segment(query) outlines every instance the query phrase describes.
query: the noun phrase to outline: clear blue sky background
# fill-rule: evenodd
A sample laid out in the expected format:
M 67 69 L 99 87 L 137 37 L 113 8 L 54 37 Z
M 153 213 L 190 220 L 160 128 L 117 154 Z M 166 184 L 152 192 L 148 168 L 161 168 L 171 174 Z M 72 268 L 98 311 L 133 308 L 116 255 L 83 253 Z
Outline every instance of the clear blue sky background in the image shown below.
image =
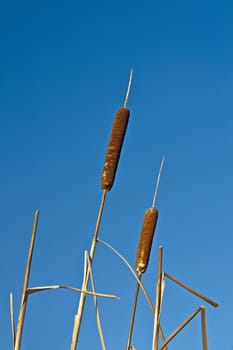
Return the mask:
M 41 210 L 30 281 L 30 286 L 61 284 L 81 287 L 84 249 L 89 249 L 101 196 L 100 178 L 113 118 L 117 108 L 123 105 L 130 68 L 134 67 L 134 78 L 128 106 L 132 112 L 114 187 L 108 195 L 99 236 L 113 245 L 134 265 L 136 248 L 144 211 L 151 205 L 156 176 L 162 156 L 166 155 L 157 204 L 160 214 L 149 267 L 143 281 L 154 302 L 158 245 L 164 246 L 164 269 L 221 304 L 216 310 L 167 280 L 162 315 L 162 323 L 166 336 L 199 305 L 206 304 L 209 345 L 210 350 L 233 350 L 232 319 L 233 302 L 232 263 L 233 165 L 232 161 L 233 143 L 232 99 L 233 83 L 233 1 L 226 1 L 122 1 L 41 1 L 14 1 L 2 2 L 0 12 L 0 150 L 1 154 L 0 197 L 0 349 L 10 349 L 12 344 L 9 311 L 9 292 L 13 291 L 15 316 L 17 321 L 27 254 L 35 209 Z M 21 350 L 69 349 L 73 325 L 73 318 L 77 308 L 79 295 L 69 291 L 51 291 L 32 295 L 29 299 Z M 125 348 L 135 282 L 123 263 L 103 246 L 97 246 L 94 266 L 97 291 L 117 294 L 121 301 L 99 300 L 107 349 L 116 350 Z M 151 349 L 153 319 L 145 300 L 140 293 L 133 343 L 137 350 Z M 80 337 L 79 350 L 100 349 L 92 299 L 88 297 Z M 171 343 L 169 350 L 201 349 L 200 316 Z

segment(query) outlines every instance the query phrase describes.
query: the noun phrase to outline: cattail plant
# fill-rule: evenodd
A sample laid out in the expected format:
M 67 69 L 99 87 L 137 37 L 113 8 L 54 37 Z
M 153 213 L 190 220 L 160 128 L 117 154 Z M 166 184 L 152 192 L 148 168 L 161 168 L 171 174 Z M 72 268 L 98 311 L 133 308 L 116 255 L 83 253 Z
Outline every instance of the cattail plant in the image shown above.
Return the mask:
M 150 253 L 153 239 L 158 217 L 158 211 L 155 207 L 155 205 L 161 174 L 165 158 L 163 157 L 160 167 L 157 179 L 155 191 L 152 204 L 152 207 L 148 208 L 145 212 L 141 230 L 140 237 L 137 250 L 136 259 L 136 270 L 138 274 L 138 278 L 140 281 L 142 273 L 145 273 L 149 262 Z M 140 285 L 137 282 L 135 293 L 130 323 L 126 348 L 126 350 L 130 350 L 135 316 L 139 290 Z
M 130 113 L 126 106 L 127 104 L 131 86 L 133 73 L 131 69 L 130 76 L 128 86 L 125 99 L 123 108 L 118 109 L 116 114 L 114 120 L 109 143 L 103 168 L 102 175 L 101 179 L 102 197 L 92 242 L 89 257 L 92 265 L 94 257 L 97 241 L 98 233 L 103 211 L 106 195 L 107 192 L 110 191 L 113 185 L 121 152 L 122 147 L 128 123 Z M 83 312 L 85 303 L 86 295 L 85 293 L 81 293 L 79 303 L 77 314 L 75 315 L 74 322 L 72 338 L 70 350 L 75 350 L 77 345 Z M 88 268 L 83 280 L 82 290 L 86 290 L 87 288 L 90 276 L 90 269 Z
M 136 287 L 132 309 L 127 341 L 126 350 L 136 350 L 131 343 L 132 338 L 138 298 L 140 287 L 144 294 L 154 318 L 154 322 L 152 338 L 152 350 L 167 350 L 167 346 L 196 315 L 201 314 L 202 345 L 204 350 L 208 350 L 207 334 L 206 327 L 206 310 L 204 306 L 200 306 L 195 310 L 166 338 L 165 337 L 160 324 L 164 285 L 164 278 L 167 278 L 180 287 L 200 298 L 214 307 L 219 306 L 216 302 L 208 298 L 199 292 L 188 286 L 163 270 L 162 262 L 163 254 L 163 247 L 159 247 L 158 258 L 158 268 L 156 284 L 156 288 L 155 307 L 152 303 L 149 295 L 142 283 L 141 278 L 146 271 L 149 263 L 151 249 L 158 218 L 159 211 L 155 206 L 161 175 L 164 163 L 164 156 L 161 162 L 157 178 L 155 190 L 151 207 L 145 211 L 136 254 L 136 263 L 135 269 L 131 266 L 125 257 L 109 244 L 99 238 L 98 234 L 103 212 L 106 196 L 113 186 L 130 115 L 127 105 L 132 81 L 133 71 L 131 70 L 125 99 L 123 107 L 118 109 L 114 118 L 108 146 L 104 162 L 101 178 L 101 183 L 102 195 L 91 245 L 90 252 L 85 251 L 84 267 L 82 287 L 78 288 L 61 285 L 46 286 L 29 288 L 29 281 L 33 252 L 39 215 L 39 211 L 36 211 L 33 226 L 24 280 L 21 303 L 19 313 L 16 332 L 15 330 L 13 306 L 13 295 L 10 293 L 10 310 L 13 345 L 13 350 L 20 350 L 28 296 L 34 293 L 54 289 L 59 289 L 63 288 L 80 293 L 79 303 L 77 313 L 74 318 L 73 330 L 70 350 L 76 350 L 85 303 L 87 294 L 93 297 L 95 309 L 97 325 L 101 343 L 102 350 L 106 349 L 105 343 L 100 320 L 100 315 L 97 301 L 97 297 L 116 299 L 115 295 L 96 292 L 92 269 L 93 262 L 96 248 L 98 242 L 103 244 L 114 252 L 125 264 L 129 269 L 136 281 Z M 88 290 L 88 286 L 89 280 L 91 285 L 91 291 Z M 162 342 L 159 348 L 159 334 Z
M 128 86 L 125 99 L 124 106 L 118 109 L 115 116 L 113 123 L 112 129 L 106 155 L 102 173 L 101 180 L 101 186 L 102 190 L 106 191 L 110 191 L 113 185 L 117 169 L 123 143 L 127 127 L 130 114 L 130 110 L 126 107 L 128 100 L 129 94 L 132 81 L 133 72 L 131 69 L 130 76 Z

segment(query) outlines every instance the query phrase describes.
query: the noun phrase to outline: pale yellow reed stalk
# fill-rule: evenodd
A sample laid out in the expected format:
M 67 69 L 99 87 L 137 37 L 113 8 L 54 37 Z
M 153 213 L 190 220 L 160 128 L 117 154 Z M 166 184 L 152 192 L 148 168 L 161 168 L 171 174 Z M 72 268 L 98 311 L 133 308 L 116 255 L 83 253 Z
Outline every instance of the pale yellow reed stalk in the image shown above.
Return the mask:
M 164 349 L 167 344 L 184 328 L 201 310 L 201 307 L 199 307 L 191 314 L 185 319 L 179 327 L 177 327 L 175 331 L 171 333 L 171 334 L 165 341 L 159 349 L 160 350 Z
M 203 306 L 201 306 L 201 320 L 202 334 L 202 338 L 203 350 L 208 350 L 208 344 L 207 335 L 206 318 L 206 308 Z
M 164 275 L 166 277 L 178 285 L 182 287 L 188 291 L 202 299 L 211 305 L 216 308 L 217 306 L 218 308 L 219 304 L 207 297 L 199 292 L 188 286 L 174 277 L 169 274 L 165 272 Z
M 11 291 L 10 296 L 10 316 L 11 322 L 12 338 L 13 350 L 14 350 L 15 342 L 15 327 L 14 316 L 13 301 L 13 294 Z
M 32 232 L 31 239 L 28 256 L 26 267 L 24 282 L 23 287 L 21 303 L 18 320 L 16 335 L 15 340 L 15 346 L 14 350 L 20 350 L 24 321 L 26 309 L 27 301 L 27 292 L 29 279 L 30 275 L 31 265 L 33 253 L 37 227 L 39 215 L 39 211 L 36 211 L 35 214 L 34 218 L 34 222 Z
M 108 243 L 98 238 L 98 242 L 102 243 L 104 245 L 111 250 L 121 259 L 130 271 L 136 280 L 142 291 L 146 299 L 153 316 L 155 315 L 155 309 L 147 292 L 143 284 L 137 274 L 133 268 L 127 260 L 119 251 L 114 248 Z M 165 341 L 165 337 L 161 326 L 159 326 L 159 331 L 163 344 Z M 166 346 L 165 345 L 165 350 L 168 350 Z M 164 283 L 163 286 L 162 291 L 164 287 Z
M 162 298 L 162 292 L 163 294 L 162 287 L 162 263 L 163 251 L 163 247 L 159 247 L 158 262 L 157 282 L 156 293 L 156 304 L 155 309 L 154 326 L 153 333 L 152 350 L 157 350 L 158 348 L 159 327 L 160 325 L 160 314 Z
M 93 295 L 94 304 L 95 308 L 96 314 L 97 327 L 99 335 L 102 348 L 102 350 L 106 350 L 105 342 L 103 333 L 100 319 L 100 315 L 98 306 L 97 299 L 96 295 Z M 90 278 L 93 292 L 95 293 L 95 285 L 92 271 L 90 257 L 89 259 L 88 253 L 86 250 L 86 254 L 85 252 L 88 262 L 89 267 L 90 265 Z

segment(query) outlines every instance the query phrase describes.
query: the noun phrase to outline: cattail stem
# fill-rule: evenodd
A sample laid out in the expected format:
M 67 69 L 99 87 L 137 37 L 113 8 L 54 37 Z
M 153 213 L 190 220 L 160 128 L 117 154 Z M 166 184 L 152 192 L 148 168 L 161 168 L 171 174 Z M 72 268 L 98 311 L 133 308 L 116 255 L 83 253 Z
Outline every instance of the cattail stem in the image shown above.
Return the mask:
M 138 297 L 140 284 L 137 281 L 136 290 L 135 288 L 135 293 L 133 305 L 131 316 L 130 325 L 128 335 L 126 350 L 130 350 L 131 344 L 132 335 L 133 331 L 134 322 L 136 311 Z M 141 272 L 139 272 L 138 275 L 138 279 L 141 280 Z
M 146 290 L 141 281 L 142 280 L 138 278 L 138 273 L 137 275 L 132 267 L 123 255 L 120 254 L 119 251 L 118 251 L 109 244 L 102 240 L 98 238 L 98 242 L 102 243 L 104 245 L 114 252 L 124 263 L 130 271 L 133 276 L 139 285 L 146 299 L 150 309 L 154 317 L 155 311 L 155 310 L 151 300 Z M 160 335 L 163 342 L 165 342 L 165 337 L 161 327 L 160 325 L 159 329 Z M 166 346 L 165 345 L 165 350 L 168 350 Z
M 87 290 L 89 280 L 90 276 L 90 265 L 92 265 L 94 257 L 96 247 L 99 228 L 102 216 L 105 201 L 107 190 L 103 190 L 102 195 L 101 201 L 98 214 L 94 233 L 90 251 L 89 255 L 90 261 L 90 263 L 87 269 L 86 276 L 85 276 L 83 281 L 82 290 Z M 86 293 L 82 292 L 80 296 L 78 310 L 77 309 L 77 314 L 75 315 L 72 339 L 70 350 L 75 350 L 77 345 L 79 334 L 82 318 L 86 297 Z
M 96 317 L 97 327 L 99 335 L 102 348 L 102 350 L 106 350 L 105 342 L 102 328 L 101 324 L 100 317 L 99 309 L 96 295 L 93 295 L 94 304 L 95 308 Z M 95 294 L 95 285 L 93 276 L 92 271 L 90 259 L 87 253 L 86 253 L 88 261 L 88 265 L 90 268 L 90 277 L 92 288 L 92 290 Z
M 202 338 L 203 350 L 208 350 L 208 342 L 207 338 L 206 321 L 206 308 L 203 306 L 201 306 L 201 320 L 202 334 Z
M 20 350 L 21 345 L 21 341 L 23 329 L 25 315 L 27 302 L 27 293 L 28 285 L 30 274 L 32 258 L 37 227 L 39 215 L 39 211 L 36 211 L 35 214 L 34 218 L 34 222 L 32 232 L 30 245 L 29 250 L 28 257 L 25 274 L 24 283 L 23 287 L 21 304 L 20 308 L 18 321 L 16 335 L 15 342 L 15 346 L 14 350 Z
M 161 306 L 162 288 L 162 263 L 163 247 L 159 247 L 158 262 L 157 284 L 156 297 L 155 313 L 154 324 L 153 339 L 152 346 L 152 350 L 157 350 L 158 348 L 159 326 L 160 328 L 160 310 Z

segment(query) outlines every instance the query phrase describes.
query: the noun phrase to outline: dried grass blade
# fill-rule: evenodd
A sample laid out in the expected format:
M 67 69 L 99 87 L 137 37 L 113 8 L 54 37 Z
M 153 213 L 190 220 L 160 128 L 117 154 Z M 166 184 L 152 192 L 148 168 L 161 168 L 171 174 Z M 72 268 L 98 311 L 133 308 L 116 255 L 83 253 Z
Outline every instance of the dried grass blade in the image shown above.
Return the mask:
M 154 307 L 148 294 L 143 284 L 130 264 L 127 260 L 127 259 L 108 243 L 98 238 L 98 242 L 101 243 L 107 247 L 111 250 L 123 261 L 130 271 L 136 280 L 139 284 L 142 290 L 147 301 L 151 311 L 154 316 L 155 311 Z M 160 336 L 164 343 L 165 339 L 161 326 L 160 327 Z M 166 344 L 164 347 L 167 350 Z
M 197 296 L 205 301 L 211 305 L 216 308 L 217 306 L 218 308 L 219 304 L 207 297 L 199 292 L 188 286 L 174 277 L 169 274 L 165 272 L 164 275 L 164 276 L 168 278 L 175 283 L 187 290 L 193 294 Z
M 27 290 L 27 295 L 32 294 L 38 292 L 49 290 L 60 289 L 67 289 L 73 291 L 90 295 L 98 297 L 101 297 L 113 299 L 119 299 L 119 297 L 110 294 L 98 293 L 80 289 L 78 288 L 68 286 L 60 285 L 52 285 L 50 286 L 45 286 L 29 288 Z
M 206 323 L 206 308 L 203 306 L 201 306 L 201 320 L 202 334 L 202 338 L 203 350 L 208 350 L 208 345 Z
M 162 273 L 162 279 L 161 294 L 160 310 L 160 315 L 161 313 L 161 311 L 163 298 L 165 286 L 164 273 Z M 163 344 L 165 341 L 165 337 L 161 326 L 159 323 L 159 334 L 162 341 Z M 165 346 L 165 350 L 168 350 L 167 346 Z
M 83 278 L 83 282 L 86 280 L 87 276 L 87 264 L 88 252 L 89 251 L 85 250 L 84 255 L 84 263 Z M 84 289 L 83 287 L 82 289 Z
M 166 338 L 165 338 L 161 325 L 159 327 L 159 331 L 160 337 L 162 341 L 162 344 L 165 343 Z M 167 350 L 168 350 L 167 346 L 165 345 L 164 349 Z
M 157 350 L 158 348 L 159 327 L 160 325 L 160 314 L 162 299 L 161 301 L 162 295 L 162 264 L 163 248 L 161 247 L 159 247 L 158 262 L 158 267 L 156 289 L 156 303 L 154 321 L 153 337 L 152 346 L 152 350 Z
M 13 301 L 13 295 L 11 291 L 10 296 L 10 314 L 11 324 L 12 336 L 13 346 L 13 350 L 14 350 L 15 342 L 15 327 L 14 316 Z
M 163 299 L 165 286 L 164 273 L 162 273 L 161 282 L 161 293 L 160 308 L 160 313 L 161 315 L 161 311 Z
M 97 327 L 100 339 L 101 345 L 103 350 L 106 350 L 105 341 L 104 342 L 104 337 L 101 324 L 99 311 L 97 299 L 96 295 L 93 295 L 94 304 L 95 308 L 96 316 Z M 95 285 L 92 271 L 90 258 L 91 257 L 87 256 L 88 261 L 88 265 L 90 269 L 90 278 L 93 292 L 95 293 Z
M 39 211 L 38 210 L 35 212 L 31 238 L 29 250 L 25 273 L 21 302 L 19 314 L 16 334 L 15 341 L 15 349 L 13 350 L 20 350 L 24 321 L 26 309 L 27 301 L 27 292 L 29 279 L 30 275 L 31 265 L 33 253 L 36 234 L 39 215 Z
M 161 346 L 159 349 L 160 350 L 164 349 L 167 344 L 184 328 L 201 310 L 201 307 L 199 307 L 183 321 L 179 327 L 178 326 L 174 332 L 172 332 L 172 333 Z
M 119 251 L 118 251 L 109 244 L 104 241 L 100 239 L 98 239 L 98 242 L 101 243 L 107 247 L 111 250 L 123 261 L 130 271 L 140 286 L 144 294 L 150 308 L 152 313 L 154 314 L 154 307 L 148 294 L 143 284 L 138 277 L 136 273 L 132 267 L 123 255 L 120 254 Z

